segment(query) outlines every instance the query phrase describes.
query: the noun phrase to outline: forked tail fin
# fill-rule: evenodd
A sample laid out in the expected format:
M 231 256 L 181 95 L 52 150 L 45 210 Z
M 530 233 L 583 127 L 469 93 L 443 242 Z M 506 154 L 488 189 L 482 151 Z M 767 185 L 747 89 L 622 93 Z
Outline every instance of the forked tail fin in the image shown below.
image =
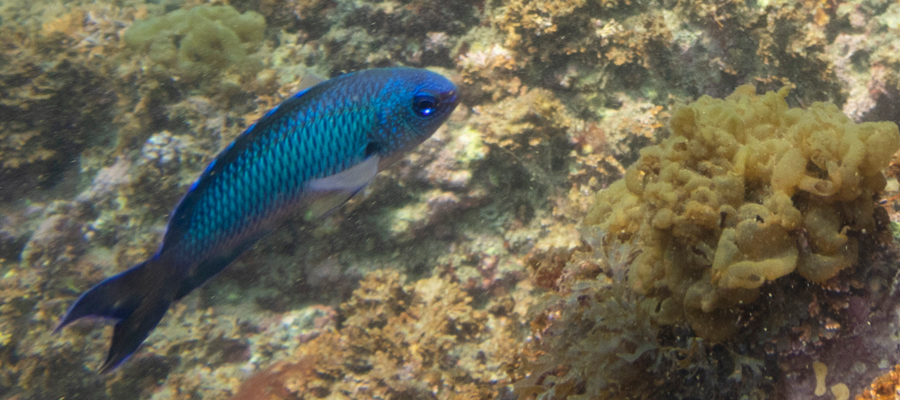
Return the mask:
M 67 325 L 83 317 L 103 317 L 117 320 L 108 356 L 99 370 L 103 373 L 111 371 L 133 354 L 163 317 L 174 297 L 176 290 L 184 279 L 171 264 L 160 262 L 159 258 L 154 257 L 121 273 L 104 280 L 87 291 L 73 304 L 61 321 L 55 332 L 59 331 Z

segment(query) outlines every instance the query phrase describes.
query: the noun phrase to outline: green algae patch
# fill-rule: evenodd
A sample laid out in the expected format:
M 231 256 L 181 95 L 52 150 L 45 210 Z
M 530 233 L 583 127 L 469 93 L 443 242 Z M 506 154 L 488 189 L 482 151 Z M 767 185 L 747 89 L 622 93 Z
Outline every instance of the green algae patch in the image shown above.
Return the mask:
M 181 77 L 190 80 L 195 80 L 205 76 L 214 76 L 223 71 L 233 67 L 239 72 L 252 72 L 261 68 L 259 62 L 247 56 L 260 46 L 263 41 L 265 26 L 263 15 L 250 11 L 241 14 L 231 6 L 218 6 L 202 5 L 186 10 L 176 10 L 165 15 L 135 22 L 125 33 L 124 40 L 127 46 L 137 53 L 146 54 L 153 67 L 164 68 Z
M 699 336 L 716 341 L 728 339 L 737 328 L 735 308 L 753 303 L 765 283 L 795 273 L 812 282 L 822 284 L 857 263 L 859 243 L 887 224 L 876 224 L 875 196 L 886 187 L 883 172 L 900 146 L 900 134 L 896 125 L 888 122 L 853 123 L 834 104 L 816 103 L 806 109 L 791 109 L 785 101 L 788 89 L 757 95 L 752 86 L 742 86 L 724 100 L 706 97 L 674 111 L 670 125 L 672 134 L 658 145 L 642 149 L 639 160 L 627 170 L 624 179 L 599 192 L 585 222 L 613 235 L 620 242 L 636 242 L 643 249 L 629 270 L 629 282 L 634 289 L 648 297 L 647 306 L 653 308 L 656 320 L 667 325 L 687 321 Z

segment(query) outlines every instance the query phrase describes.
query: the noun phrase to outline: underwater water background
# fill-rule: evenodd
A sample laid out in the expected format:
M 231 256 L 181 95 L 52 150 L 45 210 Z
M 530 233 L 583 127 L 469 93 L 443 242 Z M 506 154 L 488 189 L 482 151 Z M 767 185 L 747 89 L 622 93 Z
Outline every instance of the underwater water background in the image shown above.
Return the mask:
M 354 0 L 116 1 L 0 0 L 0 398 L 5 399 L 864 399 L 900 399 L 900 321 L 897 265 L 900 88 L 900 2 L 880 0 L 512 0 L 508 1 Z M 289 220 L 217 276 L 176 304 L 131 359 L 110 374 L 99 374 L 113 329 L 103 321 L 79 321 L 57 334 L 51 333 L 78 294 L 154 254 L 172 209 L 214 156 L 267 111 L 317 78 L 388 65 L 427 68 L 449 78 L 461 88 L 461 104 L 438 132 L 377 178 L 358 196 L 318 223 Z

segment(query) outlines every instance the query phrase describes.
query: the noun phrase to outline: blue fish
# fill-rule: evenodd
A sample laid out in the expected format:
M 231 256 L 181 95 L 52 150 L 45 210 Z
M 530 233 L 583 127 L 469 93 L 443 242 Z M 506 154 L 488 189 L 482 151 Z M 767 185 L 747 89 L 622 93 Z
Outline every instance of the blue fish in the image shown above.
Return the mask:
M 151 258 L 96 285 L 80 296 L 62 319 L 56 331 L 83 317 L 101 317 L 116 320 L 109 353 L 99 371 L 108 373 L 132 355 L 160 321 L 173 301 L 177 301 L 214 276 L 287 217 L 301 215 L 308 219 L 317 218 L 340 206 L 366 186 L 375 175 L 432 135 L 446 120 L 458 104 L 458 89 L 452 82 L 437 73 L 411 68 L 383 68 L 350 73 L 318 84 L 287 99 L 245 131 L 213 160 L 172 212 L 160 249 Z

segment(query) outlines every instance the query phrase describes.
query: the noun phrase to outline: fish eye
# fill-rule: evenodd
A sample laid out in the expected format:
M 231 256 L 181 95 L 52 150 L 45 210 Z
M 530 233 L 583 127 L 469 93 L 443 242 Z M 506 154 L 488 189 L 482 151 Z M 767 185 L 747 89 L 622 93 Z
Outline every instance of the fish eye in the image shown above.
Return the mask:
M 439 105 L 439 101 L 437 97 L 433 95 L 429 94 L 419 94 L 414 97 L 413 102 L 413 108 L 415 112 L 419 115 L 423 117 L 427 117 L 433 114 L 437 109 Z

